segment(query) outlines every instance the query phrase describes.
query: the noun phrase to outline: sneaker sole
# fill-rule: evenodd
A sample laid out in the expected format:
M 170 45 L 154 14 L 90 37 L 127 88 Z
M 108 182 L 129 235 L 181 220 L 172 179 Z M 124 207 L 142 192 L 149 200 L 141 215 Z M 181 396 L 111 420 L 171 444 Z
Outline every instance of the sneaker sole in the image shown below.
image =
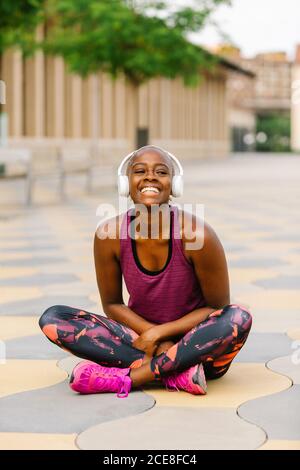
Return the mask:
M 206 393 L 207 389 L 206 379 L 203 379 L 203 366 L 199 364 L 197 367 L 196 371 L 192 378 L 194 384 L 198 385 L 200 386 L 204 393 Z

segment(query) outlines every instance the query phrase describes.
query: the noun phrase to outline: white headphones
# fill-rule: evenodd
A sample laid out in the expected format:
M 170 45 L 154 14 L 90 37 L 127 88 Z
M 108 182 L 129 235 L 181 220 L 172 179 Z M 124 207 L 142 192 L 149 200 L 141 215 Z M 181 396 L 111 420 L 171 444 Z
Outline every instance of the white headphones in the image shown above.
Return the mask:
M 159 147 L 150 146 L 159 149 L 157 150 L 164 151 L 171 158 L 177 168 L 178 174 L 175 174 L 172 178 L 172 186 L 171 195 L 175 197 L 180 197 L 183 193 L 183 170 L 181 164 L 175 156 L 169 152 Z M 121 163 L 118 169 L 118 191 L 120 196 L 129 197 L 129 180 L 127 175 L 122 174 L 123 168 L 124 166 L 134 153 L 136 153 L 141 149 L 139 149 L 132 152 L 125 157 Z

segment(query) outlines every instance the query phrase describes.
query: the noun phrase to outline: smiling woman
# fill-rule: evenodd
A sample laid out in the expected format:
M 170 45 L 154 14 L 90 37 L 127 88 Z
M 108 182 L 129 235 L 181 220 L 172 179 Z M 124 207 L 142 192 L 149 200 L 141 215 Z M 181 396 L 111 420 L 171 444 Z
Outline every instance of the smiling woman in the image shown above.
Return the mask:
M 170 202 L 172 189 L 176 190 L 180 196 L 182 192 L 182 167 L 176 158 L 176 163 L 179 173 L 179 180 L 175 173 L 174 164 L 175 160 L 171 158 L 170 154 L 162 149 L 151 146 L 147 146 L 132 153 L 124 161 L 126 164 L 126 176 L 119 175 L 119 188 L 120 194 L 131 197 L 132 202 L 135 198 L 137 204 L 142 204 L 149 207 L 152 205 L 160 205 L 164 201 Z M 142 149 L 149 148 L 151 154 L 151 149 L 155 149 L 151 156 L 154 156 L 154 162 L 148 162 L 143 159 Z M 172 187 L 172 180 L 176 184 L 177 177 L 177 189 Z M 158 157 L 155 162 L 155 155 Z
M 159 150 L 152 153 L 152 161 L 147 160 L 147 154 L 139 153 L 142 151 L 135 152 L 129 160 L 126 173 L 129 178 L 130 192 L 131 199 L 138 203 L 140 196 L 140 201 L 147 206 L 151 206 L 151 199 L 149 200 L 145 197 L 141 198 L 141 194 L 155 197 L 155 204 L 159 204 L 165 202 L 170 195 L 171 189 L 171 181 L 174 174 L 174 168 L 170 157 L 166 153 Z M 143 158 L 144 154 L 146 158 Z
M 206 394 L 206 379 L 215 379 L 224 375 L 247 339 L 252 323 L 251 314 L 241 306 L 230 303 L 228 272 L 224 250 L 215 232 L 208 223 L 199 221 L 197 217 L 170 204 L 170 196 L 181 196 L 183 188 L 182 168 L 175 156 L 160 148 L 147 145 L 127 156 L 120 165 L 118 173 L 119 195 L 131 197 L 134 206 L 125 213 L 116 217 L 114 221 L 119 229 L 117 238 L 109 236 L 110 222 L 103 222 L 97 229 L 94 240 L 94 252 L 97 281 L 105 316 L 61 305 L 50 307 L 41 317 L 40 326 L 47 337 L 57 345 L 84 359 L 73 371 L 70 381 L 71 389 L 81 393 L 118 392 L 118 397 L 127 396 L 131 389 L 153 380 L 161 380 L 168 390 L 181 389 L 193 394 Z M 200 248 L 188 249 L 186 243 L 193 235 L 202 241 Z M 124 304 L 122 290 L 122 276 L 130 296 L 128 305 Z M 138 236 L 137 225 L 146 236 Z M 97 235 L 103 232 L 108 234 L 106 239 Z M 162 220 L 152 216 L 162 213 Z M 126 174 L 121 172 L 126 162 Z

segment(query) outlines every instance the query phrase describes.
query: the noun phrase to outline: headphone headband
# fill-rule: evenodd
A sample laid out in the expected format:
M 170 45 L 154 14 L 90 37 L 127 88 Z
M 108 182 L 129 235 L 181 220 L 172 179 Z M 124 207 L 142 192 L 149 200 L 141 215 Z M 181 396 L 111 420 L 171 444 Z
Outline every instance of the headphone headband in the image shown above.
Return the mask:
M 172 188 L 171 192 L 172 196 L 176 197 L 180 197 L 183 192 L 183 170 L 181 164 L 175 156 L 169 152 L 159 147 L 151 146 L 158 150 L 165 152 L 169 156 L 172 161 L 172 165 L 175 174 L 172 178 Z M 129 193 L 129 179 L 127 175 L 123 174 L 123 170 L 124 166 L 131 157 L 136 153 L 144 147 L 141 148 L 132 152 L 125 157 L 122 161 L 118 168 L 118 187 L 119 195 L 122 196 L 128 197 Z M 173 165 L 174 161 L 175 165 Z M 176 173 L 177 168 L 177 175 Z
M 174 161 L 177 166 L 178 174 L 181 176 L 183 176 L 183 169 L 178 159 L 172 154 L 166 150 L 162 148 L 157 147 L 158 150 L 162 150 L 164 152 Z M 128 160 L 132 157 L 133 154 L 138 152 L 142 147 L 141 148 L 134 151 L 129 154 L 125 157 L 121 163 L 118 168 L 118 176 L 122 175 L 122 171 L 124 166 Z

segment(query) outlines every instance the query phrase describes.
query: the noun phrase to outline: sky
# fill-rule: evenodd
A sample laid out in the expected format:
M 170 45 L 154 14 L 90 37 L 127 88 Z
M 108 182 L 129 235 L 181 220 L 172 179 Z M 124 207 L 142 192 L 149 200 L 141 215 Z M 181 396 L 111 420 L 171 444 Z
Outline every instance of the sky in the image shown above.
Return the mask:
M 289 59 L 294 60 L 296 44 L 300 42 L 300 0 L 232 0 L 232 7 L 221 6 L 213 16 L 223 31 L 229 34 L 234 44 L 240 47 L 245 57 L 252 57 L 256 54 L 262 52 L 279 51 L 287 51 Z M 191 39 L 196 42 L 205 46 L 212 46 L 220 42 L 220 38 L 215 29 L 211 26 L 207 26 L 202 32 L 192 35 Z

